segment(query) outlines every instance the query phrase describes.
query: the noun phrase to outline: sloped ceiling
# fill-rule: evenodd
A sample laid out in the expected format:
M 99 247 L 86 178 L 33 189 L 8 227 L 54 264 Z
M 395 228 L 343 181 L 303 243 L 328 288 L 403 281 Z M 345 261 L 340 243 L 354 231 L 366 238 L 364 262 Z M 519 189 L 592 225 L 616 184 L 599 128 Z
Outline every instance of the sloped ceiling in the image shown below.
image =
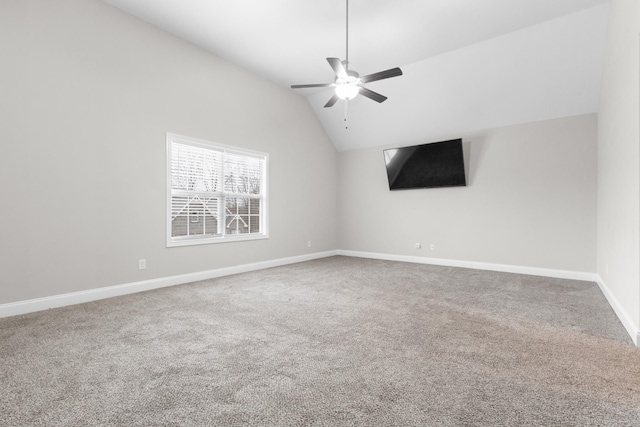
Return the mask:
M 364 75 L 398 66 L 403 70 L 404 76 L 370 83 L 367 87 L 388 97 L 386 102 L 379 104 L 361 96 L 349 102 L 339 101 L 333 108 L 322 108 L 331 95 L 331 89 L 303 89 L 296 92 L 307 98 L 336 148 L 341 151 L 376 146 L 429 141 L 462 132 L 593 112 L 597 111 L 609 9 L 607 0 L 349 0 L 349 67 Z M 295 0 L 102 0 L 287 88 L 292 84 L 331 83 L 334 75 L 325 57 L 345 58 L 346 0 L 301 1 Z

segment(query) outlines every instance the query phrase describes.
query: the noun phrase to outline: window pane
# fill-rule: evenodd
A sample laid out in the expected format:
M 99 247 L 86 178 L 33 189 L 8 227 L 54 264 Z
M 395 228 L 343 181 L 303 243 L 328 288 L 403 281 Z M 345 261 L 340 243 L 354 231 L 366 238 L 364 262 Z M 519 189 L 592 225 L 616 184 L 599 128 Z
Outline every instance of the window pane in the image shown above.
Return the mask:
M 262 161 L 257 158 L 232 154 L 227 154 L 225 161 L 225 172 L 224 191 L 236 194 L 260 194 L 261 189 L 262 171 Z
M 222 153 L 217 151 L 205 149 L 197 147 L 175 143 L 172 144 L 171 173 L 171 185 L 173 189 L 189 190 L 203 192 L 213 192 L 220 191 L 221 187 L 220 182 L 220 172 L 222 161 Z
M 228 234 L 245 234 L 249 233 L 249 224 L 245 215 L 241 215 L 248 210 L 248 206 L 247 199 L 239 198 L 227 198 L 226 203 L 226 207 L 225 232 Z
M 250 223 L 249 230 L 250 233 L 259 233 L 260 231 L 260 219 L 259 215 L 250 215 L 249 218 Z
M 237 213 L 243 215 L 245 215 L 249 213 L 249 199 L 239 198 L 237 200 L 236 198 L 237 209 Z
M 260 233 L 260 200 L 241 198 L 227 198 L 226 205 L 226 218 L 225 233 L 230 234 L 237 234 Z
M 261 200 L 257 199 L 249 199 L 249 208 L 250 214 L 260 214 Z
M 172 237 L 191 236 L 200 236 L 207 235 L 212 236 L 218 234 L 218 214 L 217 209 L 218 203 L 218 199 L 203 199 L 197 196 L 172 196 L 172 218 L 171 225 Z

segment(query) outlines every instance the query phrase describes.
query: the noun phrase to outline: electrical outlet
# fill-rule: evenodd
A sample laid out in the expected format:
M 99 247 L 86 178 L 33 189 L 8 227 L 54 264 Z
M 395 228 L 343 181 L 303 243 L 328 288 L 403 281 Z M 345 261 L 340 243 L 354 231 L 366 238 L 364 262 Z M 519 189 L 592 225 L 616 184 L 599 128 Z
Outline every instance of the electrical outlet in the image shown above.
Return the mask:
M 430 250 L 433 251 L 435 250 L 435 244 L 431 243 L 433 244 L 430 244 Z
M 139 259 L 138 264 L 138 266 L 139 270 L 143 270 L 146 269 L 146 259 Z
M 309 247 L 309 249 L 312 245 L 311 241 L 308 241 L 307 243 L 307 247 Z
M 421 247 L 421 243 L 415 243 L 415 247 L 416 249 L 420 249 Z

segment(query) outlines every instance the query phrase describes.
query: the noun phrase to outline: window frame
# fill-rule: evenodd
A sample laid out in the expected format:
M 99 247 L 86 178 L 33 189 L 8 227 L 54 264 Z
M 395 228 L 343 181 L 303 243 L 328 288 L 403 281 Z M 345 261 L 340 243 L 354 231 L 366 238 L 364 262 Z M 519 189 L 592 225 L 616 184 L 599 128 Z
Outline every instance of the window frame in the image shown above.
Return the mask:
M 266 153 L 175 134 L 166 133 L 166 167 L 165 174 L 166 180 L 165 184 L 166 192 L 165 214 L 166 226 L 166 247 L 176 247 L 244 241 L 269 239 L 268 200 L 269 155 Z M 226 204 L 227 198 L 250 198 L 260 200 L 260 233 L 232 234 L 225 234 L 225 225 L 221 226 L 222 234 L 213 236 L 209 235 L 203 236 L 199 235 L 175 237 L 172 236 L 172 146 L 174 142 L 179 144 L 188 145 L 223 153 L 223 156 L 227 154 L 258 158 L 262 161 L 262 172 L 260 194 L 256 196 L 226 192 L 223 186 L 222 191 L 208 194 L 216 194 L 219 198 L 224 224 L 226 224 L 227 215 L 224 211 Z M 190 190 L 180 190 L 185 192 Z

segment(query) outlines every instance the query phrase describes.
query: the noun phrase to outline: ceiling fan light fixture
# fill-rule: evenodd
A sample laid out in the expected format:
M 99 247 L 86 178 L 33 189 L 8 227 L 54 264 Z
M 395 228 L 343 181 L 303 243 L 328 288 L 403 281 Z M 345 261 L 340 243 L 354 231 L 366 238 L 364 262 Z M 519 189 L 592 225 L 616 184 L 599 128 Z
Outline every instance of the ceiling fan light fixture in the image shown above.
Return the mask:
M 354 98 L 359 94 L 360 84 L 361 83 L 357 77 L 358 76 L 349 76 L 344 78 L 337 78 L 335 82 L 335 93 L 338 98 L 345 100 L 350 100 Z
M 352 99 L 356 97 L 359 93 L 359 87 L 353 84 L 347 83 L 346 83 L 335 86 L 335 93 L 339 98 L 347 101 Z

